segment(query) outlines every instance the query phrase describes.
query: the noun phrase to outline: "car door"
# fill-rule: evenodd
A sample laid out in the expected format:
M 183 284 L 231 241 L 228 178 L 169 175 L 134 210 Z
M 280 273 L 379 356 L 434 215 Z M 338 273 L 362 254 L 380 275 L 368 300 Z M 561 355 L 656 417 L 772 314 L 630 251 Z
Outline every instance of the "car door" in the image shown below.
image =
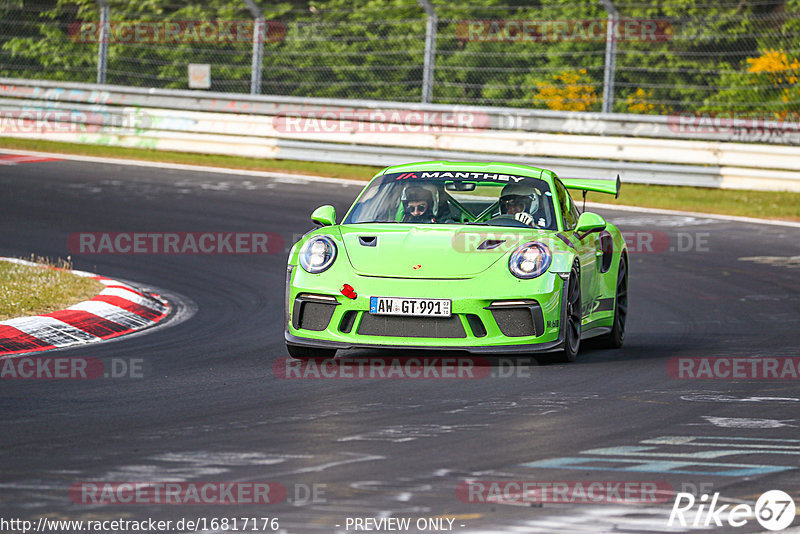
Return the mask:
M 595 305 L 598 286 L 597 278 L 598 268 L 600 259 L 597 254 L 600 249 L 599 236 L 596 232 L 582 238 L 575 230 L 579 215 L 576 204 L 560 180 L 556 180 L 556 186 L 559 205 L 563 220 L 563 227 L 571 242 L 575 245 L 579 259 L 581 270 L 581 292 L 582 316 L 584 320 L 589 316 Z

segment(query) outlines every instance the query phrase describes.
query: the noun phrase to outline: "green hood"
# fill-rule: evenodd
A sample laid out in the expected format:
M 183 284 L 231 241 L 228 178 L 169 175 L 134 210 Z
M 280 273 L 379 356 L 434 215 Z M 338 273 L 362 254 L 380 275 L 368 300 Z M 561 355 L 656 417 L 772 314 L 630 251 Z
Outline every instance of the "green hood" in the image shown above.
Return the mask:
M 377 224 L 340 225 L 346 255 L 357 275 L 409 278 L 469 278 L 486 270 L 532 233 L 508 228 L 467 227 L 452 225 L 437 225 Z M 479 246 L 488 239 L 503 241 L 496 249 L 478 250 Z M 370 237 L 375 237 L 374 246 L 367 246 Z

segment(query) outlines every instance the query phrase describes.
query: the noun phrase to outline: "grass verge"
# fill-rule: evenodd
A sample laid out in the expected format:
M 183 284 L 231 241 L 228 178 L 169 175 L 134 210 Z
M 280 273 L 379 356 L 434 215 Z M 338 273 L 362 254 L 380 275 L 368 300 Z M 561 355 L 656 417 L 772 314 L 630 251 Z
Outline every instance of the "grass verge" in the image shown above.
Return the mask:
M 339 178 L 370 180 L 381 168 L 372 166 L 286 160 L 247 158 L 247 157 L 163 151 L 148 149 L 117 147 L 27 139 L 9 138 L 0 137 L 0 148 L 27 150 L 91 156 L 141 160 L 180 164 L 223 167 L 227 168 L 315 175 Z
M 716 189 L 682 186 L 666 186 L 623 183 L 619 199 L 615 199 L 611 196 L 597 193 L 588 193 L 587 200 L 603 203 L 719 214 L 782 220 L 800 221 L 800 193 L 744 190 Z M 574 198 L 579 201 L 579 195 Z
M 62 260 L 52 261 L 42 258 L 31 258 L 31 261 L 44 264 L 44 266 L 32 266 L 0 261 L 0 321 L 16 317 L 44 314 L 63 309 L 77 303 L 94 297 L 104 288 L 103 284 L 91 278 L 80 277 L 62 269 L 71 269 L 71 262 Z
M 726 190 L 705 188 L 649 185 L 624 183 L 619 199 L 600 194 L 590 193 L 586 199 L 593 201 L 614 204 L 711 213 L 773 219 L 800 221 L 800 193 L 739 190 Z M 379 171 L 380 167 L 319 162 L 249 158 L 233 156 L 198 154 L 91 145 L 0 137 L 0 148 L 41 151 L 92 156 L 223 167 L 237 169 L 283 172 L 362 180 L 368 180 Z

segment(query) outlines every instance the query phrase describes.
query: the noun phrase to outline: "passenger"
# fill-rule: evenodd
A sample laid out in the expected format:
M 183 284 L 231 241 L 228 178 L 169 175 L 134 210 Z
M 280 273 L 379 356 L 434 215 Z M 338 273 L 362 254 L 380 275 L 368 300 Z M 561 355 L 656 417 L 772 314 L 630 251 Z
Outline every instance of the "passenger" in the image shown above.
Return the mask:
M 516 220 L 533 227 L 537 226 L 542 227 L 546 226 L 546 222 L 539 212 L 539 198 L 536 189 L 532 185 L 516 183 L 506 185 L 501 192 L 499 203 L 501 214 L 512 215 Z

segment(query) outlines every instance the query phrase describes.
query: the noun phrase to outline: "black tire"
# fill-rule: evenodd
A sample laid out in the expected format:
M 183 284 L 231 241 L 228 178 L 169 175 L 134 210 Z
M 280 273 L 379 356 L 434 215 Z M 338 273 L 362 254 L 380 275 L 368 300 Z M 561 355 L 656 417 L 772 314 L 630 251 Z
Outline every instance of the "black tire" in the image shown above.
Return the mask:
M 623 255 L 620 260 L 618 271 L 615 299 L 615 307 L 614 320 L 611 332 L 598 339 L 598 344 L 603 348 L 616 349 L 622 347 L 625 337 L 625 327 L 627 315 L 628 297 L 628 273 L 627 258 Z
M 564 340 L 564 347 L 563 351 L 557 359 L 562 362 L 574 362 L 577 358 L 580 349 L 581 323 L 581 309 L 580 274 L 579 265 L 576 263 L 573 267 L 568 280 L 566 289 L 567 293 L 567 308 L 564 327 L 565 331 Z
M 294 345 L 286 343 L 286 347 L 288 352 L 291 357 L 300 360 L 317 360 L 333 358 L 338 350 L 334 349 L 330 349 L 310 347 Z

